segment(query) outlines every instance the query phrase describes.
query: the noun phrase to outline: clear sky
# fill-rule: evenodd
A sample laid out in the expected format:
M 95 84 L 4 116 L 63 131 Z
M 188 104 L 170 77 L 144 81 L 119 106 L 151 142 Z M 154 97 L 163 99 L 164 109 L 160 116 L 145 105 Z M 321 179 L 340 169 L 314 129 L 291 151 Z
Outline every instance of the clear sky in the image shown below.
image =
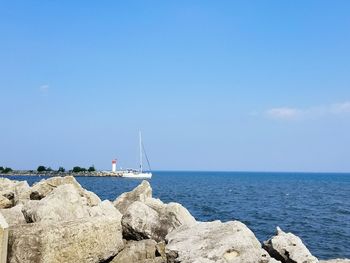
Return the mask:
M 350 172 L 350 0 L 251 1 L 13 1 L 0 1 L 0 114 L 2 123 L 0 130 L 0 165 L 20 169 L 34 169 L 41 164 L 56 168 L 61 165 L 69 169 L 74 165 L 87 166 L 94 164 L 97 169 L 110 169 L 111 158 L 118 158 L 121 167 L 138 167 L 138 129 L 142 130 L 146 149 L 153 169 L 175 170 L 302 171 L 323 171 Z

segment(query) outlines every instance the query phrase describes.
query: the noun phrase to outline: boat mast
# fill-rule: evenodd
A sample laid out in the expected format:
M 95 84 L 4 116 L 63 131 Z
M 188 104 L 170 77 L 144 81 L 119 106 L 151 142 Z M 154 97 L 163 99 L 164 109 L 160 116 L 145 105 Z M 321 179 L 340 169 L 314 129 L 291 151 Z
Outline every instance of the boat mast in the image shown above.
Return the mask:
M 139 131 L 139 142 L 140 158 L 140 172 L 141 174 L 143 170 L 142 153 L 142 138 L 141 131 Z

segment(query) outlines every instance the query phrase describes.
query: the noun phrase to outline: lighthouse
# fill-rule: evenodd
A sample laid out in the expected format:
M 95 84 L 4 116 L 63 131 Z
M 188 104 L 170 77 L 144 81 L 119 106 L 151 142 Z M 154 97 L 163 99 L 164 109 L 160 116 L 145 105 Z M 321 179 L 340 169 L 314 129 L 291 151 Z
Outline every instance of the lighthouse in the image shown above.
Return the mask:
M 116 172 L 116 169 L 117 161 L 118 160 L 114 159 L 112 161 L 112 172 Z

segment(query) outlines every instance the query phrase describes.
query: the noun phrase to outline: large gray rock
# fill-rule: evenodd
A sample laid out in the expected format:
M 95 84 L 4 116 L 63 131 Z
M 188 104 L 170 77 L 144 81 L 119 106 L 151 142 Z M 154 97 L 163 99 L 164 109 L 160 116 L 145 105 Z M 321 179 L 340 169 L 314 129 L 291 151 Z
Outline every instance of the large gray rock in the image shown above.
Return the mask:
M 158 241 L 164 240 L 166 235 L 173 230 L 183 225 L 191 226 L 196 223 L 196 221 L 186 208 L 179 204 L 175 203 L 164 204 L 161 200 L 152 198 L 152 190 L 148 181 L 143 181 L 140 185 L 130 192 L 125 193 L 119 196 L 113 203 L 118 210 L 124 215 L 122 221 L 124 236 L 128 239 L 134 240 L 149 239 L 149 238 Z
M 88 212 L 90 216 L 90 217 L 103 216 L 108 216 L 114 218 L 119 218 L 121 221 L 122 216 L 120 212 L 114 207 L 113 203 L 108 200 L 104 200 L 96 206 L 90 207 L 88 207 Z
M 9 234 L 8 255 L 8 263 L 62 263 L 91 262 L 95 263 L 104 261 L 116 255 L 124 246 L 120 219 L 103 216 L 98 216 L 78 220 L 61 222 L 54 222 L 50 221 L 30 224 L 18 225 L 10 228 Z
M 277 231 L 275 236 L 264 242 L 263 246 L 268 252 L 271 256 L 278 260 L 284 263 L 318 263 L 318 259 L 311 254 L 310 252 L 302 242 L 300 238 L 291 233 L 286 233 L 282 231 L 278 226 Z
M 147 199 L 152 197 L 152 189 L 148 181 L 144 180 L 143 180 L 141 184 L 136 187 L 136 188 L 129 192 L 124 193 L 117 197 L 113 203 L 118 210 L 123 214 L 125 213 L 127 209 L 132 203 L 136 201 L 145 202 Z
M 0 209 L 9 208 L 13 206 L 13 202 L 7 198 L 1 195 L 0 196 Z
M 329 260 L 321 260 L 318 262 L 323 263 L 350 263 L 350 259 L 333 259 Z
M 270 263 L 278 261 L 271 258 L 266 251 L 261 248 L 261 245 L 252 232 L 242 223 L 237 221 L 233 221 L 225 223 L 218 221 L 213 222 L 199 223 L 192 227 L 181 227 L 165 236 L 168 242 L 166 246 L 166 251 L 169 263 L 181 262 L 182 263 L 247 263 Z
M 26 181 L 18 181 L 12 180 L 5 178 L 0 178 L 0 196 L 4 196 L 5 197 L 12 202 L 12 206 L 22 203 L 25 203 L 29 198 L 30 193 L 31 189 Z
M 149 238 L 158 241 L 158 242 L 164 240 L 167 234 L 177 228 L 183 225 L 190 226 L 194 225 L 196 221 L 184 207 L 177 203 L 163 204 L 159 200 L 155 202 L 159 205 L 152 208 L 144 203 L 137 201 L 133 202 L 128 208 L 123 216 L 122 221 L 124 237 L 128 239 L 140 240 Z
M 3 216 L 6 220 L 9 225 L 12 226 L 20 224 L 25 224 L 26 222 L 26 221 L 22 212 L 23 205 L 22 204 L 18 204 L 18 205 L 8 209 L 1 209 L 0 211 Z
M 95 194 L 92 192 L 88 191 L 81 187 L 81 186 L 76 180 L 73 176 L 66 176 L 64 177 L 55 177 L 40 181 L 32 186 L 31 197 L 31 199 L 38 200 L 39 200 L 45 197 L 52 191 L 59 186 L 69 184 L 74 186 L 78 191 L 80 195 L 83 199 L 85 204 L 89 206 L 93 206 L 98 205 L 101 201 L 99 197 Z
M 165 255 L 161 256 L 162 252 L 163 251 L 159 251 L 158 244 L 154 240 L 146 239 L 147 240 L 135 241 L 128 241 L 125 246 L 125 248 L 110 262 L 113 263 L 166 263 L 166 259 Z
M 28 223 L 34 222 L 47 221 L 66 221 L 84 218 L 85 217 L 89 217 L 89 213 L 88 206 L 86 206 L 85 202 L 79 193 L 79 191 L 74 185 L 70 184 L 64 184 L 58 186 L 48 193 L 46 197 L 40 200 L 32 200 L 27 202 L 22 209 L 22 211 Z

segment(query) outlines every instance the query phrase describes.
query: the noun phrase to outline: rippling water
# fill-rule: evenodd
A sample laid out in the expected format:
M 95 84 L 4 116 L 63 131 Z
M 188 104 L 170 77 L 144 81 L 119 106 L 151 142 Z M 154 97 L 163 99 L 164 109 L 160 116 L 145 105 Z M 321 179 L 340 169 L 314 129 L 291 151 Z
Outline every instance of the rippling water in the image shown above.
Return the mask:
M 251 173 L 229 172 L 155 172 L 151 182 L 154 197 L 160 198 L 164 202 L 174 201 L 183 204 L 193 215 L 196 219 L 202 221 L 219 220 L 223 221 L 234 220 L 239 220 L 247 224 L 261 241 L 265 240 L 274 234 L 276 226 L 280 226 L 285 231 L 293 232 L 301 238 L 315 256 L 324 259 L 342 257 L 350 258 L 350 174 L 282 173 Z M 118 178 L 84 177 L 77 178 L 83 187 L 96 193 L 103 199 L 114 200 L 119 194 L 131 190 L 139 184 L 140 180 Z M 14 179 L 26 180 L 31 184 L 43 178 L 42 177 L 10 177 Z

